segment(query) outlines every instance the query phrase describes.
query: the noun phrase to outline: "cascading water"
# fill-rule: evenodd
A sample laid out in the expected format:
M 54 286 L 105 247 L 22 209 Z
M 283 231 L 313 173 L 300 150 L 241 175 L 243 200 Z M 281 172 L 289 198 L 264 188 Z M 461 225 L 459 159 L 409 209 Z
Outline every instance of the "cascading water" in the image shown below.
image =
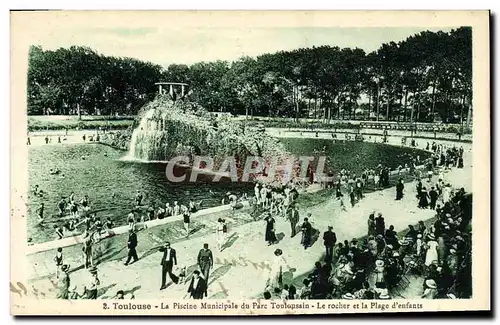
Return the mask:
M 185 156 L 192 157 L 197 155 L 213 157 L 214 167 L 219 166 L 228 157 L 236 157 L 244 163 L 248 156 L 258 156 L 267 159 L 288 154 L 279 141 L 262 131 L 249 128 L 245 128 L 244 124 L 234 120 L 214 119 L 213 115 L 195 103 L 184 100 L 173 101 L 169 96 L 159 95 L 142 109 L 141 118 L 137 127 L 133 131 L 130 141 L 129 152 L 125 160 L 149 162 L 168 161 L 177 156 Z
M 199 116 L 193 113 L 193 108 L 195 104 L 183 101 L 173 101 L 169 98 L 165 96 L 159 96 L 143 108 L 144 113 L 140 119 L 139 124 L 134 130 L 131 137 L 129 151 L 126 160 L 149 161 L 167 161 L 173 157 L 179 155 L 188 155 L 192 153 L 194 149 L 207 148 L 207 140 L 212 129 L 210 126 L 210 120 L 205 116 Z

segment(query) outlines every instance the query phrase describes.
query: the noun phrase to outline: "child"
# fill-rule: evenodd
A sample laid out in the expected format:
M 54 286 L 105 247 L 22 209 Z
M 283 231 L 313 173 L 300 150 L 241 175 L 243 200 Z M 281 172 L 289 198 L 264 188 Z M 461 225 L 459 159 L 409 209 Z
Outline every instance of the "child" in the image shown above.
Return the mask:
M 74 300 L 80 299 L 84 297 L 84 295 L 78 292 L 78 287 L 76 285 L 70 290 L 69 295 L 69 299 Z
M 59 274 L 62 266 L 63 264 L 63 258 L 62 249 L 60 246 L 57 250 L 57 252 L 54 258 L 54 260 L 56 264 L 56 278 L 59 278 Z
M 180 271 L 180 273 L 178 277 L 179 278 L 178 280 L 178 284 L 184 284 L 184 283 L 186 279 L 186 267 L 184 266 Z
M 54 225 L 53 227 L 55 232 L 58 237 L 58 239 L 62 239 L 64 236 L 62 227 L 58 226 L 59 225 Z

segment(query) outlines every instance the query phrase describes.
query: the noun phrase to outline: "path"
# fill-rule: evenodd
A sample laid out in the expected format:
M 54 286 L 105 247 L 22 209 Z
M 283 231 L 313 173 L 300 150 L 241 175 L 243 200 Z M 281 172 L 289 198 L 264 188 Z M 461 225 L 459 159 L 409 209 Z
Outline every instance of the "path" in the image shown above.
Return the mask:
M 264 231 L 265 225 L 263 221 L 253 222 L 230 228 L 232 235 L 229 247 L 220 253 L 216 251 L 216 239 L 214 233 L 208 230 L 196 237 L 175 242 L 172 246 L 177 250 L 179 265 L 188 267 L 188 271 L 195 270 L 197 253 L 204 243 L 208 243 L 214 252 L 215 264 L 210 276 L 209 298 L 226 298 L 237 299 L 257 297 L 262 293 L 267 273 L 266 263 L 270 262 L 275 248 L 281 248 L 289 265 L 295 269 L 293 273 L 286 272 L 284 276 L 286 282 L 310 271 L 315 263 L 323 254 L 322 240 L 318 240 L 307 252 L 300 245 L 300 236 L 289 238 L 289 224 L 282 219 L 278 219 L 276 227 L 279 238 L 283 237 L 279 244 L 269 247 L 264 241 Z M 337 202 L 331 200 L 307 210 L 313 214 L 312 222 L 315 228 L 324 231 L 329 224 L 333 226 L 339 240 L 349 240 L 366 234 L 366 218 L 373 210 L 383 213 L 388 226 L 393 224 L 396 230 L 402 230 L 410 224 L 433 217 L 433 211 L 416 209 L 415 182 L 407 183 L 405 198 L 401 201 L 394 201 L 395 190 L 391 188 L 382 191 L 370 193 L 356 206 L 341 213 Z M 161 267 L 159 263 L 161 256 L 159 252 L 151 251 L 141 257 L 140 261 L 127 267 L 123 265 L 126 248 L 123 248 L 122 257 L 99 265 L 99 271 L 102 289 L 98 293 L 104 298 L 113 296 L 117 290 L 134 291 L 136 299 L 182 299 L 186 296 L 187 284 L 171 285 L 164 291 L 159 291 Z M 472 185 L 471 154 L 470 145 L 465 145 L 465 168 L 453 170 L 447 174 L 447 181 L 454 186 L 470 189 Z M 55 291 L 50 292 L 52 285 L 47 277 L 40 277 L 30 282 L 39 290 L 46 292 L 47 297 L 55 295 Z M 88 272 L 81 269 L 71 273 L 71 282 L 80 287 L 89 281 Z M 138 234 L 139 245 L 138 250 L 140 256 L 153 246 L 150 240 Z M 52 256 L 39 256 L 36 263 L 47 262 L 53 269 Z M 419 140 L 421 148 L 426 140 Z M 307 211 L 300 211 L 302 218 Z M 31 263 L 36 262 L 30 257 Z M 244 217 L 245 211 L 240 216 Z

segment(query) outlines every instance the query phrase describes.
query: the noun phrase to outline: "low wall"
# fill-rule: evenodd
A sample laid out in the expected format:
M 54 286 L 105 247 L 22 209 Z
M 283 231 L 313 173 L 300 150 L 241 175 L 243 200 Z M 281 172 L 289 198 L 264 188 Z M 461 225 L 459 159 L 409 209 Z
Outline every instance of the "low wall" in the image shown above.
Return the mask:
M 67 237 L 62 239 L 31 245 L 26 248 L 26 255 L 29 255 L 51 250 L 56 249 L 59 247 L 63 248 L 77 245 L 82 243 L 81 235 L 75 235 L 77 236 Z M 157 219 L 137 224 L 138 230 L 141 230 L 171 223 L 178 221 L 183 220 L 183 215 L 178 215 L 176 216 L 169 217 L 162 219 Z M 195 213 L 191 214 L 191 220 L 208 215 L 231 210 L 231 205 L 224 205 L 198 211 Z M 101 240 L 109 239 L 118 235 L 128 233 L 129 228 L 128 224 L 111 229 L 106 234 L 101 237 Z M 243 207 L 248 207 L 250 203 L 242 201 Z

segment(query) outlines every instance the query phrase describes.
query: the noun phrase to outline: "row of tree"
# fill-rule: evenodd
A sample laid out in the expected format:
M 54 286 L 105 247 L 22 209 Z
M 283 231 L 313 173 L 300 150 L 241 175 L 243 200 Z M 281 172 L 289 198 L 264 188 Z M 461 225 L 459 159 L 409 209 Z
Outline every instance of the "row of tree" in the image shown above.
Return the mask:
M 330 46 L 313 47 L 261 55 L 255 58 L 243 57 L 236 61 L 199 62 L 191 65 L 173 64 L 164 69 L 158 65 L 129 58 L 105 57 L 88 48 L 78 47 L 46 51 L 39 47 L 31 47 L 29 55 L 28 88 L 28 114 L 121 114 L 134 115 L 143 104 L 154 97 L 157 92 L 154 83 L 160 81 L 184 82 L 188 84 L 190 98 L 210 110 L 258 116 L 283 117 L 312 117 L 325 119 L 354 118 L 414 121 L 431 121 L 438 119 L 448 122 L 458 122 L 470 119 L 472 98 L 472 32 L 470 27 L 462 27 L 447 33 L 426 31 L 409 37 L 405 41 L 385 43 L 376 51 L 367 54 L 363 50 Z

